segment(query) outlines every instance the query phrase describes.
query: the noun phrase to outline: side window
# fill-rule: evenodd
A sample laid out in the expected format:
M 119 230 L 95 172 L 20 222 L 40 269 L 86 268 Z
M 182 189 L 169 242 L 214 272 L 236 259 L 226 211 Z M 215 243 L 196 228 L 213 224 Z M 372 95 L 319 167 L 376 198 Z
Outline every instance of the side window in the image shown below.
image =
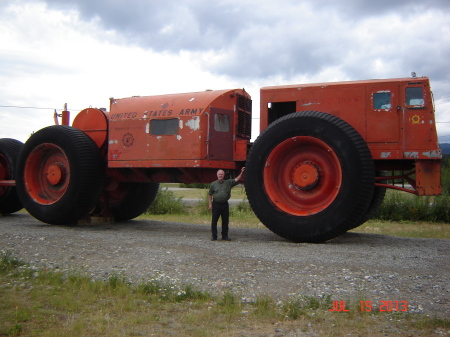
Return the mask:
M 150 134 L 153 135 L 173 135 L 178 134 L 178 127 L 179 123 L 177 118 L 173 118 L 175 119 L 154 119 L 150 121 Z
M 220 132 L 228 132 L 230 129 L 230 125 L 229 116 L 225 114 L 215 114 L 214 117 L 214 130 Z
M 407 87 L 406 90 L 406 105 L 409 106 L 420 106 L 420 107 L 424 106 L 424 100 L 423 91 L 421 87 Z
M 378 92 L 373 94 L 373 109 L 390 109 L 392 105 L 391 100 L 391 94 L 388 90 L 383 92 Z

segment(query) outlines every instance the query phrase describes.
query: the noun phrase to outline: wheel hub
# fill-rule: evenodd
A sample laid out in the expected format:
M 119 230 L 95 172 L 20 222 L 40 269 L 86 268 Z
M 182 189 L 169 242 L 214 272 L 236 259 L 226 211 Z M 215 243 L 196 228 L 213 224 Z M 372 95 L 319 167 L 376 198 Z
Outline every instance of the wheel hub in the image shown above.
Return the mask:
M 65 177 L 65 170 L 62 164 L 63 163 L 54 163 L 49 166 L 47 170 L 47 175 L 46 175 L 48 183 L 51 185 L 57 185 L 62 182 Z
M 292 180 L 297 187 L 302 190 L 307 191 L 312 189 L 318 185 L 320 179 L 320 175 L 319 170 L 315 164 L 309 161 L 304 161 L 298 165 L 294 168 L 292 176 Z

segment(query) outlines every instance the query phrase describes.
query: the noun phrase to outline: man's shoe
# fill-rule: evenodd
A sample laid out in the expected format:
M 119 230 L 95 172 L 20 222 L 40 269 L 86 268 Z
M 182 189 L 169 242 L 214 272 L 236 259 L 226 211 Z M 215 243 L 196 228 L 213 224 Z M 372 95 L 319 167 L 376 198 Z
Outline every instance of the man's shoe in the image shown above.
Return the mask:
M 231 239 L 227 236 L 225 237 L 223 237 L 222 240 L 227 241 L 231 241 Z
M 216 241 L 218 239 L 216 237 L 212 237 L 211 241 Z

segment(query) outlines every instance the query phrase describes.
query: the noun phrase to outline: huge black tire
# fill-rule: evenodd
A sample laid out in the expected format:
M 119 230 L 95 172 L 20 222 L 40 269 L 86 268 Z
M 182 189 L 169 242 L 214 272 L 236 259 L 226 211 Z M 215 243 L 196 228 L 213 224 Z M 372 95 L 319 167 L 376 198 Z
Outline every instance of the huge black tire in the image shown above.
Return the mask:
M 72 225 L 88 215 L 98 202 L 104 184 L 105 168 L 104 160 L 99 149 L 91 138 L 78 129 L 68 126 L 61 126 L 57 125 L 45 128 L 33 134 L 23 147 L 19 155 L 17 166 L 17 192 L 24 206 L 30 214 L 42 222 L 58 225 Z
M 376 213 L 380 208 L 383 202 L 384 198 L 386 194 L 386 188 L 382 187 L 377 187 L 377 185 L 374 189 L 374 193 L 372 197 L 371 203 L 369 205 L 368 209 L 360 221 L 360 223 L 356 225 L 349 229 L 352 229 L 360 226 L 363 224 L 374 217 Z M 377 175 L 382 176 L 386 176 L 385 172 L 378 172 Z
M 309 111 L 293 113 L 277 120 L 262 132 L 252 147 L 247 161 L 245 182 L 247 195 L 252 208 L 262 223 L 275 233 L 293 242 L 323 242 L 342 234 L 359 223 L 368 209 L 374 192 L 375 172 L 372 157 L 365 141 L 353 127 L 338 117 L 320 112 Z
M 144 213 L 148 209 L 155 199 L 159 188 L 159 183 L 121 183 L 113 193 L 110 193 L 109 203 L 109 207 L 113 215 L 115 221 L 126 221 L 135 218 Z
M 19 153 L 23 145 L 23 143 L 17 140 L 8 138 L 0 139 L 0 180 L 15 180 L 16 172 L 16 164 Z M 0 213 L 5 214 L 15 213 L 23 208 L 22 204 L 17 194 L 16 187 L 10 186 L 0 186 Z

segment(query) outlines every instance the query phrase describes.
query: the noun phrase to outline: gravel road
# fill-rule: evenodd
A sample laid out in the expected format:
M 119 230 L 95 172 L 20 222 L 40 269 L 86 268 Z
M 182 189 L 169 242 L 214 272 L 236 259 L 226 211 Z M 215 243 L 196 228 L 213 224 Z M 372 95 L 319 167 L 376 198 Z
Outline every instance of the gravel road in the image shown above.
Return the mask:
M 215 294 L 230 289 L 247 301 L 253 301 L 258 294 L 268 294 L 282 300 L 290 294 L 315 295 L 332 295 L 332 300 L 371 300 L 375 309 L 383 301 L 408 301 L 409 312 L 441 317 L 450 317 L 450 240 L 436 239 L 414 239 L 372 234 L 349 233 L 324 244 L 297 244 L 286 241 L 266 229 L 230 229 L 231 242 L 210 240 L 210 230 L 208 226 L 140 220 L 113 224 L 87 225 L 71 227 L 45 225 L 27 214 L 17 214 L 0 218 L 0 250 L 9 252 L 32 265 L 61 269 L 83 268 L 97 278 L 108 278 L 111 273 L 125 273 L 130 280 L 137 282 L 162 274 L 178 283 L 189 283 Z

